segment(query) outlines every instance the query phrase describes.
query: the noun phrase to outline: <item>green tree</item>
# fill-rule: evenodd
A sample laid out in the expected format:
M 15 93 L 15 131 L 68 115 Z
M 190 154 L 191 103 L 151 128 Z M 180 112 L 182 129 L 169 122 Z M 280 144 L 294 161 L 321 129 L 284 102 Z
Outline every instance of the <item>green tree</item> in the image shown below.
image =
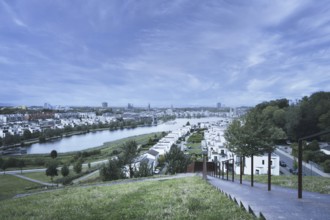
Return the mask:
M 4 175 L 6 170 L 9 166 L 9 160 L 4 160 L 2 164 L 1 169 L 2 169 L 4 173 Z
M 305 148 L 305 150 L 314 151 L 319 151 L 320 149 L 320 148 L 319 144 L 317 140 L 313 140 L 312 142 L 308 144 Z
M 69 175 L 70 171 L 67 165 L 66 164 L 62 166 L 64 167 L 61 168 L 61 173 L 63 177 L 65 177 Z
M 122 169 L 122 165 L 120 161 L 115 159 L 116 160 L 112 160 L 110 159 L 108 163 L 103 165 L 100 170 L 100 176 L 102 180 L 103 181 L 107 181 L 121 179 L 125 178 L 125 176 Z
M 158 164 L 162 166 L 163 165 L 165 164 L 165 156 L 164 155 L 160 155 L 158 159 Z
M 25 129 L 23 133 L 23 137 L 26 141 L 27 140 L 32 138 L 32 134 L 30 130 L 26 129 Z
M 324 172 L 329 173 L 330 173 L 330 159 L 326 160 L 323 164 Z
M 165 154 L 165 161 L 166 161 L 168 165 L 167 168 L 167 172 L 171 174 L 186 172 L 187 168 L 187 167 L 191 161 L 190 158 L 190 156 L 186 155 L 182 152 L 178 146 L 174 145 L 173 144 L 170 150 L 170 151 Z
M 150 167 L 149 166 L 147 161 L 142 161 L 139 166 L 139 168 L 136 168 L 134 173 L 134 177 L 136 178 L 141 177 L 147 177 L 152 175 L 152 168 Z
M 57 169 L 58 165 L 56 161 L 49 161 L 47 165 L 46 171 L 46 175 L 51 177 L 51 181 L 53 182 L 53 178 L 54 176 L 58 176 L 58 171 Z
M 253 161 L 253 157 L 260 154 L 268 153 L 269 157 L 271 153 L 275 150 L 275 141 L 279 139 L 284 139 L 285 135 L 284 131 L 280 128 L 276 127 L 270 119 L 272 112 L 271 108 L 265 111 L 259 105 L 248 112 L 242 123 L 241 121 L 235 120 L 229 125 L 224 135 L 227 141 L 227 147 L 236 154 L 242 157 L 251 157 L 251 164 Z M 251 185 L 253 185 L 253 171 L 251 177 Z
M 74 165 L 73 167 L 74 171 L 78 174 L 81 173 L 82 169 L 82 160 L 79 159 Z
M 134 172 L 133 165 L 135 161 L 135 159 L 138 155 L 137 143 L 133 140 L 134 141 L 128 141 L 123 144 L 121 148 L 122 148 L 122 154 L 120 157 L 121 163 L 128 166 L 128 170 L 129 176 L 131 179 L 134 175 Z
M 54 159 L 57 157 L 57 151 L 56 150 L 52 150 L 50 154 L 51 158 Z

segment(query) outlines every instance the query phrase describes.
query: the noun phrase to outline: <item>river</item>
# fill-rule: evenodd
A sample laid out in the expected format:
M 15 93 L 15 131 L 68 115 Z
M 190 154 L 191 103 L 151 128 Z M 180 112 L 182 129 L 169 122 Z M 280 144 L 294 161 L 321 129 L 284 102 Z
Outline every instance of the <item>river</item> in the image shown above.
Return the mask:
M 176 130 L 180 128 L 188 122 L 192 125 L 196 124 L 199 122 L 209 122 L 221 120 L 223 118 L 203 118 L 197 119 L 178 119 L 165 123 L 156 126 L 148 127 L 140 127 L 133 129 L 127 129 L 112 131 L 106 130 L 94 132 L 90 132 L 86 134 L 76 135 L 70 137 L 66 137 L 59 139 L 54 140 L 50 142 L 42 143 L 36 143 L 31 145 L 27 147 L 27 154 L 45 154 L 49 153 L 53 150 L 55 150 L 59 153 L 63 153 L 83 150 L 103 145 L 103 143 L 129 137 L 134 136 L 156 132 L 169 131 Z

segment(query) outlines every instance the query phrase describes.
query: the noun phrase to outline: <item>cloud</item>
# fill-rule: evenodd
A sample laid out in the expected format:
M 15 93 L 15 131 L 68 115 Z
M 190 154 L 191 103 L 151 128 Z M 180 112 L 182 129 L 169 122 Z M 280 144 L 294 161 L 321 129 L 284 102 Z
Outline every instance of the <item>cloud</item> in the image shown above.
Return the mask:
M 1 2 L 1 3 L 7 13 L 12 19 L 13 22 L 17 25 L 23 27 L 28 27 L 19 17 L 9 5 L 3 0 Z
M 0 37 L 0 74 L 6 85 L 2 87 L 0 98 L 5 102 L 40 104 L 47 101 L 53 104 L 96 105 L 105 100 L 114 105 L 125 105 L 129 102 L 137 105 L 150 103 L 164 106 L 171 105 L 213 105 L 218 102 L 233 106 L 255 104 L 269 99 L 297 97 L 330 87 L 329 75 L 330 41 L 327 36 L 330 30 L 327 13 L 326 1 L 313 2 L 309 1 L 252 1 L 248 3 L 243 1 L 214 1 L 201 2 L 196 0 L 188 1 L 159 1 L 145 0 L 138 3 L 134 1 L 87 1 L 81 4 L 67 1 L 46 2 L 42 4 L 37 0 L 27 2 L 0 1 L 3 9 Z

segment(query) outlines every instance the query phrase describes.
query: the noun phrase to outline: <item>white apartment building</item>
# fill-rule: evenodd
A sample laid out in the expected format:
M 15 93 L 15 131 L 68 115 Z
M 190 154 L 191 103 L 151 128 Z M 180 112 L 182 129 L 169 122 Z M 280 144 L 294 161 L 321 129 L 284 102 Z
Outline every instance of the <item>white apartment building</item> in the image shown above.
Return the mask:
M 236 174 L 240 174 L 240 157 L 230 151 L 226 147 L 226 141 L 224 137 L 224 132 L 226 128 L 223 126 L 214 124 L 207 129 L 204 133 L 204 139 L 201 144 L 204 150 L 207 150 L 208 154 L 208 161 L 211 162 L 219 161 L 221 163 L 224 161 L 231 159 L 234 159 L 234 170 Z M 258 156 L 254 156 L 254 165 L 253 174 L 268 174 L 268 154 Z M 280 160 L 279 156 L 273 153 L 271 156 L 271 171 L 272 175 L 280 175 Z M 251 175 L 251 157 L 245 157 L 244 174 Z

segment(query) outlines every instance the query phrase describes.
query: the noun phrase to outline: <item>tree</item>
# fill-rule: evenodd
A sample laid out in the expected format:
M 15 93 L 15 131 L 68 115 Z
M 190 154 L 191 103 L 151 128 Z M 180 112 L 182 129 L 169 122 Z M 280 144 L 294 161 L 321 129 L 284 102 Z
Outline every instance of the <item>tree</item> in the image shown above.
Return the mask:
M 164 165 L 165 161 L 165 156 L 164 155 L 160 155 L 158 159 L 158 163 L 160 166 Z
M 128 141 L 124 143 L 122 147 L 122 154 L 120 158 L 122 164 L 127 165 L 128 165 L 128 168 L 129 176 L 131 179 L 134 175 L 134 171 L 133 166 L 135 159 L 138 155 L 137 143 L 134 141 Z
M 58 171 L 57 169 L 58 165 L 56 161 L 50 161 L 47 166 L 46 171 L 46 175 L 51 177 L 51 181 L 53 182 L 53 178 L 54 176 L 58 176 Z
M 73 167 L 74 171 L 78 174 L 81 173 L 82 169 L 82 161 L 80 158 L 74 165 Z
M 6 170 L 9 166 L 9 160 L 4 160 L 1 167 L 4 173 L 4 175 Z
M 282 139 L 286 137 L 284 132 L 282 129 L 275 126 L 270 119 L 272 114 L 272 108 L 262 108 L 257 106 L 257 107 L 250 110 L 245 117 L 242 122 L 235 120 L 229 126 L 224 135 L 227 141 L 228 148 L 235 153 L 240 156 L 244 158 L 246 156 L 251 157 L 251 186 L 253 186 L 253 157 L 256 155 L 261 155 L 267 152 L 270 159 L 272 153 L 275 149 L 275 140 Z M 270 183 L 270 164 L 269 167 L 269 180 Z
M 54 160 L 57 156 L 57 151 L 56 150 L 52 150 L 50 154 L 50 155 Z
M 139 177 L 147 177 L 152 175 L 152 168 L 150 168 L 147 161 L 142 161 L 140 164 L 138 169 L 136 168 L 134 173 L 134 177 L 138 178 Z
M 330 159 L 326 160 L 323 164 L 324 172 L 329 173 L 330 173 Z
M 165 160 L 168 164 L 167 168 L 167 172 L 171 174 L 186 172 L 188 166 L 191 160 L 190 161 L 190 156 L 186 155 L 182 152 L 178 146 L 174 145 L 173 144 L 170 150 L 170 151 L 165 154 Z
M 120 179 L 125 178 L 125 176 L 122 169 L 122 165 L 120 161 L 116 159 L 115 160 L 111 160 L 111 158 L 108 163 L 108 164 L 102 166 L 100 170 L 100 176 L 102 180 L 103 181 L 107 181 Z
M 65 177 L 69 175 L 70 171 L 67 165 L 65 164 L 61 169 L 61 173 L 63 177 Z
M 320 150 L 319 144 L 317 140 L 313 140 L 312 142 L 308 144 L 305 148 L 305 150 L 313 151 L 317 151 Z
M 17 163 L 18 166 L 21 170 L 21 175 L 22 173 L 22 168 L 25 167 L 25 161 L 21 159 L 21 161 L 20 159 Z
M 26 129 L 25 129 L 23 133 L 23 136 L 25 140 L 30 139 L 32 138 L 32 134 L 30 130 Z

